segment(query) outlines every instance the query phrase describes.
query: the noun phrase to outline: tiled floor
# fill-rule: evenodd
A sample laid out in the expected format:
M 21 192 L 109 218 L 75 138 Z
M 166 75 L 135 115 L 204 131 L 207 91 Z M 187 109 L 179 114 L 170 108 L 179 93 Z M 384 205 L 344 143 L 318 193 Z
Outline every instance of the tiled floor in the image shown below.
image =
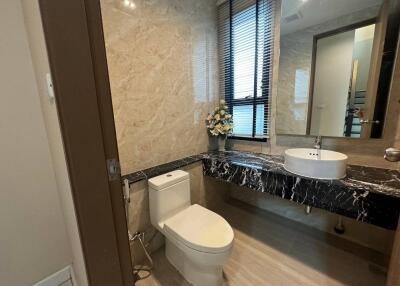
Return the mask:
M 226 285 L 233 286 L 251 286 L 256 285 L 291 286 L 312 285 L 319 286 L 324 285 L 385 286 L 385 275 L 381 268 L 371 264 L 366 258 L 376 261 L 382 261 L 377 253 L 357 247 L 350 249 L 353 245 L 329 235 L 303 227 L 284 218 L 262 211 L 257 211 L 237 203 L 232 203 L 221 208 L 217 211 L 226 218 L 235 230 L 235 241 L 232 255 L 224 269 L 226 280 Z M 189 285 L 168 262 L 164 255 L 164 248 L 154 254 L 155 267 L 151 276 L 138 282 L 137 286 L 160 286 Z

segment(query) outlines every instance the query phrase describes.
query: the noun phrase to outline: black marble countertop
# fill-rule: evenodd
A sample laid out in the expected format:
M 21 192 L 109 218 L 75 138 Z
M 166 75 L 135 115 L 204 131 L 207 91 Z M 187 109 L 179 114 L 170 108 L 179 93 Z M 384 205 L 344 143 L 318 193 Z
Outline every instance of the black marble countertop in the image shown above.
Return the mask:
M 286 171 L 283 167 L 284 160 L 282 156 L 274 156 L 257 153 L 238 151 L 227 151 L 225 152 L 211 152 L 200 154 L 130 174 L 123 177 L 123 179 L 128 179 L 130 184 L 139 181 L 147 179 L 178 169 L 196 162 L 203 161 L 203 174 L 212 177 L 262 192 L 268 193 L 301 204 L 308 205 L 326 210 L 362 221 L 390 229 L 396 229 L 400 211 L 400 171 L 352 165 L 348 165 L 346 178 L 339 180 L 321 180 L 302 177 Z
M 372 192 L 400 198 L 400 172 L 395 170 L 354 165 L 348 165 L 346 178 L 338 180 L 317 180 L 319 181 L 323 181 L 331 185 L 336 185 L 340 187 L 357 188 L 364 191 L 368 191 Z M 205 154 L 202 154 L 203 159 L 213 160 L 250 168 L 272 172 L 288 176 L 298 177 L 307 180 L 316 180 L 313 179 L 302 177 L 289 172 L 284 169 L 284 160 L 283 156 L 274 156 L 258 153 L 238 151 L 227 151 L 225 152 L 213 152 Z
M 347 178 L 340 180 L 322 180 L 302 177 L 286 171 L 283 167 L 284 159 L 280 156 L 273 156 L 262 154 L 246 152 L 229 151 L 203 154 L 203 170 L 204 174 L 224 181 L 247 187 L 256 191 L 268 193 L 300 204 L 307 205 L 327 210 L 341 215 L 389 229 L 396 229 L 400 212 L 400 172 L 393 170 L 349 165 L 347 171 Z
M 142 180 L 146 180 L 178 169 L 196 162 L 202 161 L 204 154 L 197 155 L 191 156 L 185 158 L 157 166 L 143 170 L 138 171 L 127 175 L 122 176 L 123 182 L 126 178 L 128 180 L 130 185 L 131 184 Z

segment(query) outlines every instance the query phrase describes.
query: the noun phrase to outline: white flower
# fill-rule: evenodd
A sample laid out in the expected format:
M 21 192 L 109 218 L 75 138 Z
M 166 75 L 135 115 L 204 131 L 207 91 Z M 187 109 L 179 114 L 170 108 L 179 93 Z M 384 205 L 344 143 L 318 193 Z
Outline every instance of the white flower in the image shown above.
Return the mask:
M 221 99 L 220 101 L 220 105 L 223 105 L 224 106 L 226 102 L 224 101 L 226 100 Z
M 233 126 L 232 117 L 227 106 L 225 105 L 225 101 L 221 100 L 219 106 L 215 108 L 214 112 L 210 114 L 207 116 L 206 125 L 207 128 L 209 133 L 213 136 L 221 136 L 221 135 L 225 136 L 232 133 Z

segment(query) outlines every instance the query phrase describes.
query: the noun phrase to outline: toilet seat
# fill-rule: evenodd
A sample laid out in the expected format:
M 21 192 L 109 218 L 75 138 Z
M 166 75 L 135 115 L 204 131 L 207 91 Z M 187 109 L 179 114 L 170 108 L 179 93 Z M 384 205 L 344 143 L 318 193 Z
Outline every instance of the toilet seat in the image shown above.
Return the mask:
M 229 250 L 232 246 L 234 235 L 232 228 L 224 218 L 217 214 L 199 205 L 195 204 L 190 206 L 172 217 L 168 219 L 164 222 L 164 228 L 166 235 L 169 235 L 182 243 L 188 247 L 197 251 L 208 253 L 220 253 Z

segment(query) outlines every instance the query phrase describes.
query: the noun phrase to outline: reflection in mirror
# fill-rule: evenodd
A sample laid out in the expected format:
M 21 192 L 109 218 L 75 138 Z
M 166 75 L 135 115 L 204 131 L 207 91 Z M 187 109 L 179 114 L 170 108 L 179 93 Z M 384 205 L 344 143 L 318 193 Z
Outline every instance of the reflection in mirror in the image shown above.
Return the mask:
M 337 0 L 333 1 L 315 0 L 282 0 L 282 7 L 278 99 L 276 128 L 277 134 L 283 134 L 363 138 L 381 138 L 383 128 L 393 63 L 398 40 L 398 17 L 393 17 L 398 10 L 398 0 Z
M 342 32 L 336 32 L 326 36 L 319 36 L 316 41 L 314 61 L 314 72 L 312 84 L 313 96 L 310 125 L 310 135 L 320 135 L 339 137 L 344 135 L 348 137 L 360 137 L 361 133 L 361 128 L 360 119 L 367 115 L 365 110 L 369 110 L 366 105 L 366 94 L 370 65 L 370 61 L 375 28 L 375 24 L 369 25 L 362 25 L 358 28 L 352 28 Z

